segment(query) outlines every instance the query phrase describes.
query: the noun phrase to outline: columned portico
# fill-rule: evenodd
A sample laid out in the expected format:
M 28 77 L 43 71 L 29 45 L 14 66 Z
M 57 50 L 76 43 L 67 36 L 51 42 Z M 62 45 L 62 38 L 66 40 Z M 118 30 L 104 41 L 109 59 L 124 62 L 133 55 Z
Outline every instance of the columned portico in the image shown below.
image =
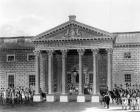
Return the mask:
M 40 59 L 39 61 L 40 55 L 40 51 L 34 51 L 35 57 L 35 64 L 36 72 L 35 70 L 36 76 L 35 81 L 36 79 L 35 90 L 35 94 L 33 98 L 33 101 L 36 102 L 40 102 L 41 101 L 40 88 Z
M 55 100 L 55 94 L 60 95 L 60 102 L 68 102 L 68 95 L 73 95 L 73 94 L 77 95 L 77 102 L 85 102 L 85 98 L 84 94 L 89 95 L 93 94 L 92 95 L 92 102 L 97 102 L 99 101 L 99 97 L 97 96 L 101 88 L 108 86 L 108 90 L 111 90 L 111 54 L 111 50 L 108 50 L 108 49 L 113 47 L 113 42 L 114 38 L 112 34 L 108 32 L 92 27 L 89 26 L 76 21 L 76 16 L 68 16 L 70 17 L 69 21 L 48 31 L 42 33 L 36 36 L 35 40 L 33 41 L 35 46 L 35 49 L 38 50 L 43 51 L 47 51 L 48 57 L 47 63 L 48 67 L 46 67 L 46 68 L 48 72 L 47 74 L 46 72 L 47 78 L 48 93 L 46 97 L 46 101 L 50 102 L 54 102 Z M 36 67 L 37 67 L 36 71 L 36 75 L 38 79 L 36 79 L 36 94 L 40 93 L 39 92 L 39 60 L 40 59 L 36 58 Z M 106 52 L 107 49 L 108 52 Z M 58 56 L 59 58 L 56 57 Z
M 53 50 L 49 50 L 47 51 L 48 55 L 48 93 L 46 97 L 46 101 L 49 102 L 54 102 L 55 98 L 53 94 L 52 93 L 52 74 L 53 76 L 52 71 L 52 62 L 53 54 Z
M 93 80 L 92 87 L 92 91 L 91 102 L 99 102 L 99 94 L 97 94 L 97 88 L 100 89 L 97 86 L 97 82 L 100 86 L 100 83 L 101 79 L 97 79 L 98 72 L 96 71 L 100 68 L 97 69 L 97 54 L 104 56 L 98 52 L 101 51 L 106 51 L 107 53 L 106 59 L 107 61 L 106 65 L 107 65 L 105 69 L 107 70 L 107 79 L 106 83 L 108 87 L 108 90 L 111 90 L 111 50 L 109 49 L 102 49 L 97 48 L 93 49 L 87 49 L 89 50 L 83 49 L 78 49 L 72 50 L 74 49 L 67 49 L 59 50 L 59 53 L 61 53 L 61 58 L 62 65 L 60 65 L 62 69 L 61 76 L 61 89 L 60 98 L 60 102 L 68 102 L 69 100 L 68 95 L 69 97 L 69 93 L 66 93 L 66 74 L 66 68 L 67 62 L 66 60 L 69 55 L 67 57 L 67 52 L 69 51 L 73 51 L 78 53 L 78 57 L 77 54 L 73 54 L 73 56 L 76 55 L 78 60 L 77 63 L 72 63 L 74 64 L 78 64 L 77 69 L 78 80 L 79 80 L 77 84 L 78 87 L 77 102 L 85 102 L 86 99 L 84 93 L 84 89 L 83 76 L 85 75 L 83 71 L 83 65 L 84 67 L 83 59 L 86 55 L 85 53 L 86 51 L 91 52 L 92 66 Z M 52 77 L 53 75 L 52 70 L 54 70 L 57 68 L 53 68 L 52 64 L 53 60 L 53 53 L 57 51 L 53 50 L 47 50 L 48 56 L 48 89 L 48 93 L 46 99 L 47 102 L 54 102 L 56 98 L 55 99 L 55 94 L 53 92 L 54 86 L 52 84 Z

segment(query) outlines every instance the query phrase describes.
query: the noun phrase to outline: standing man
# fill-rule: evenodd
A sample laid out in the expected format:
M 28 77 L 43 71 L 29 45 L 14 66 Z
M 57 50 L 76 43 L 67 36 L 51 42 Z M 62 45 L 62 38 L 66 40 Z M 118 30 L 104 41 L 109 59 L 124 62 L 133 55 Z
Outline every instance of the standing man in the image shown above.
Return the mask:
M 110 100 L 109 93 L 108 91 L 104 97 L 105 105 L 106 103 L 108 110 L 109 108 Z

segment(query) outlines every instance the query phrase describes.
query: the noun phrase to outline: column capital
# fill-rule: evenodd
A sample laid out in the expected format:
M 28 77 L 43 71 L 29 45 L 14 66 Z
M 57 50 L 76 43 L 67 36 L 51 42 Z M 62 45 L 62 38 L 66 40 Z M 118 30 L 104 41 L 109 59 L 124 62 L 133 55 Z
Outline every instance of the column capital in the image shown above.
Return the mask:
M 78 55 L 83 55 L 85 51 L 85 49 L 77 49 L 77 52 L 80 54 Z
M 98 53 L 99 49 L 97 48 L 95 49 L 91 49 L 91 50 L 94 56 L 95 55 Z
M 113 53 L 113 49 L 111 48 L 110 48 L 106 49 L 106 50 L 108 54 L 112 54 Z
M 40 50 L 35 50 L 33 51 L 36 56 L 39 56 L 40 52 Z
M 62 49 L 61 51 L 62 55 L 66 55 L 66 54 L 68 50 L 66 49 Z
M 47 50 L 48 55 L 52 55 L 54 51 L 55 50 Z

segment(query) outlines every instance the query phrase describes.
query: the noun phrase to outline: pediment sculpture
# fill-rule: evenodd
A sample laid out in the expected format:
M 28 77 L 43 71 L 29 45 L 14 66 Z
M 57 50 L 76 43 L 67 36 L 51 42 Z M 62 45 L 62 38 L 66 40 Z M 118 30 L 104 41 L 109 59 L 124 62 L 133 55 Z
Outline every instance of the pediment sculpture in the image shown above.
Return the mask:
M 68 37 L 66 38 L 73 37 L 71 38 L 76 37 L 80 37 L 81 35 L 78 28 L 69 28 L 68 30 L 67 28 L 66 34 L 65 32 L 64 37 Z

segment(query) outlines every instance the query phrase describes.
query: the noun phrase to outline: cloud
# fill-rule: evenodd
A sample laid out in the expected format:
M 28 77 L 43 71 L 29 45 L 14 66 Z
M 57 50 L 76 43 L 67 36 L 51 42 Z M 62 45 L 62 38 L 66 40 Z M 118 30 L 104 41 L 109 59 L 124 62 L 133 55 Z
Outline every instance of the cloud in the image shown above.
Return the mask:
M 28 35 L 26 31 L 25 33 L 22 29 L 20 29 L 15 26 L 9 24 L 5 24 L 1 26 L 0 29 L 0 36 L 3 37 L 7 37 L 11 36 L 9 37 L 16 36 L 23 36 Z
M 19 17 L 17 21 L 18 22 L 22 25 L 25 26 L 32 26 L 32 27 L 36 26 L 40 26 L 42 24 L 43 20 L 43 18 L 33 15 L 31 15 L 27 16 Z
M 42 24 L 43 25 L 44 20 L 41 18 L 34 15 L 31 15 L 27 16 L 23 16 L 18 18 L 13 21 L 10 21 L 5 24 L 1 25 L 0 30 L 0 35 L 1 37 L 14 36 L 28 36 L 35 35 L 40 32 L 38 29 L 39 26 L 40 28 Z

